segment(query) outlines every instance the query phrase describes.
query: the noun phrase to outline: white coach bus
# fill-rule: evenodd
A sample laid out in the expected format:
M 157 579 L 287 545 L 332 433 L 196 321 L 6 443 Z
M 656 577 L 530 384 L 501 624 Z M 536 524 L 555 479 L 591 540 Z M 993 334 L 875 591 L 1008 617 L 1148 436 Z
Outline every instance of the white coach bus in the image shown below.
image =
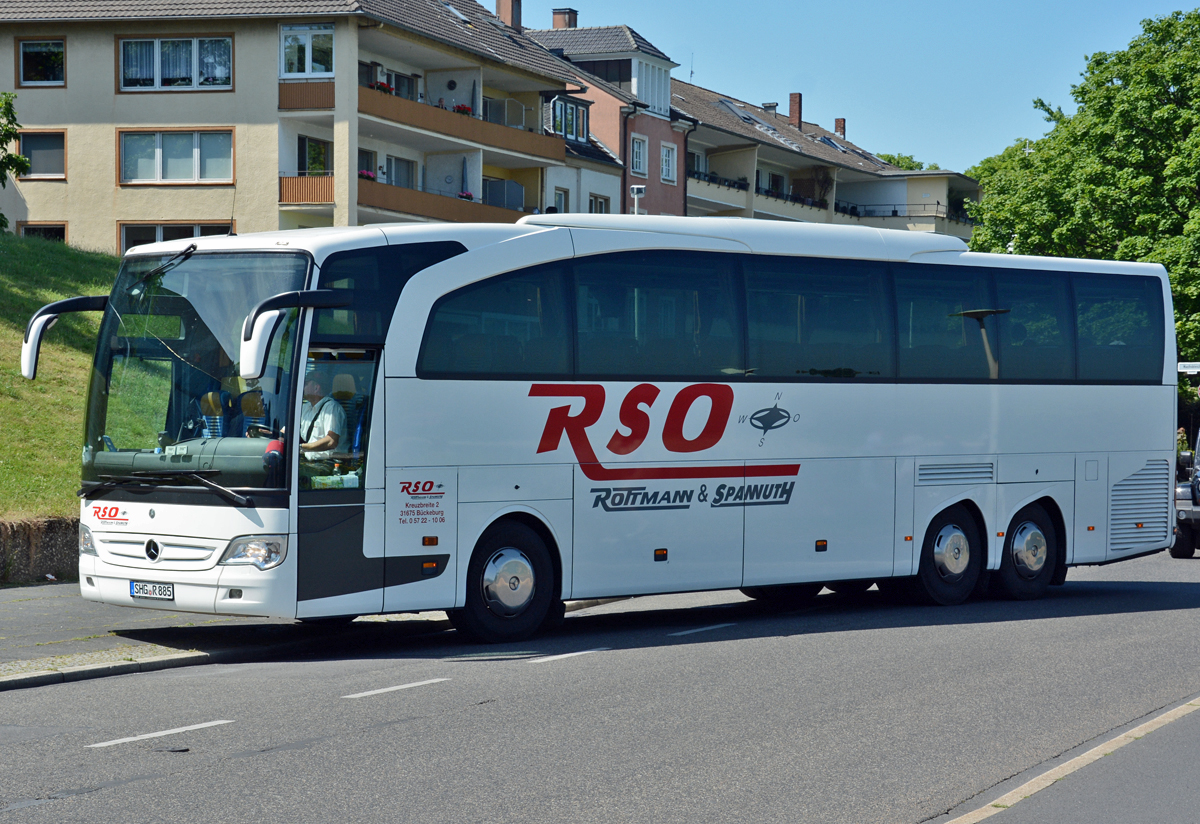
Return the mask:
M 127 254 L 111 294 L 52 303 L 30 319 L 22 355 L 24 374 L 34 378 L 41 336 L 64 311 L 104 311 L 86 403 L 78 574 L 83 597 L 112 604 L 209 613 L 311 619 L 446 609 L 457 627 L 488 641 L 519 639 L 562 617 L 564 599 L 726 589 L 766 600 L 796 600 L 829 588 L 904 587 L 933 602 L 953 605 L 986 588 L 1012 598 L 1034 598 L 1064 580 L 1069 566 L 1107 563 L 1162 550 L 1172 544 L 1176 361 L 1169 280 L 1159 265 L 974 254 L 953 238 L 922 233 L 725 219 L 558 215 L 525 218 L 517 225 L 384 226 L 200 238 L 137 247 Z

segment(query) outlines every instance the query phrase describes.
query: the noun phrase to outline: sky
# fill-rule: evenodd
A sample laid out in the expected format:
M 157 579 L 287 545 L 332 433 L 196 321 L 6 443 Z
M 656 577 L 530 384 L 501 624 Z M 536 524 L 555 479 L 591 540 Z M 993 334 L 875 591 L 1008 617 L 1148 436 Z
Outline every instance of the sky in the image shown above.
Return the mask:
M 803 94 L 803 118 L 832 131 L 835 118 L 846 118 L 847 139 L 869 151 L 908 154 L 920 161 L 962 172 L 1021 138 L 1038 139 L 1051 128 L 1031 102 L 1039 97 L 1071 114 L 1076 108 L 1070 92 L 1086 68 L 1086 57 L 1097 52 L 1123 50 L 1141 31 L 1141 20 L 1193 7 L 1153 0 L 1003 0 L 999 2 L 851 2 L 847 0 L 655 0 L 523 0 L 522 21 L 526 28 L 551 28 L 552 8 L 571 7 L 579 10 L 579 27 L 627 24 L 679 64 L 671 76 L 756 104 L 778 101 L 780 113 L 787 111 L 790 92 Z M 479 0 L 493 10 L 494 0 Z

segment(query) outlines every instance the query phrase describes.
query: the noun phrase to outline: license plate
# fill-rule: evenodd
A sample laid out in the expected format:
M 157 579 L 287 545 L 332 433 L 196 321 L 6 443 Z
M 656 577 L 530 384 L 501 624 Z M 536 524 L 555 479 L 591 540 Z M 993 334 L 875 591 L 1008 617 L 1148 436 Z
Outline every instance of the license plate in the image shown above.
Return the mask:
M 130 593 L 132 598 L 137 598 L 161 600 L 174 600 L 174 591 L 173 584 L 154 583 L 131 581 L 130 586 Z

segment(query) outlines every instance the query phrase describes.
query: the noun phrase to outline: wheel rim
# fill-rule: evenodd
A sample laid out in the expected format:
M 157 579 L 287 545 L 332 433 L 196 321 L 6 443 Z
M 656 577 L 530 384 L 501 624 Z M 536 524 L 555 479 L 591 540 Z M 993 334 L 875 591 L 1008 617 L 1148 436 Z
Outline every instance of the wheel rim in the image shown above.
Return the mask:
M 934 541 L 933 548 L 933 558 L 935 567 L 939 575 L 947 581 L 954 581 L 960 578 L 970 563 L 970 551 L 969 542 L 963 530 L 955 524 L 948 524 L 940 530 Z
M 1036 523 L 1027 521 L 1021 524 L 1012 532 L 1011 557 L 1015 570 L 1023 579 L 1033 579 L 1042 571 L 1047 559 L 1047 542 L 1044 534 Z
M 535 578 L 532 563 L 524 553 L 513 547 L 506 547 L 495 552 L 485 565 L 483 572 L 482 586 L 485 603 L 493 613 L 506 617 L 513 617 L 522 613 L 533 599 L 535 588 Z

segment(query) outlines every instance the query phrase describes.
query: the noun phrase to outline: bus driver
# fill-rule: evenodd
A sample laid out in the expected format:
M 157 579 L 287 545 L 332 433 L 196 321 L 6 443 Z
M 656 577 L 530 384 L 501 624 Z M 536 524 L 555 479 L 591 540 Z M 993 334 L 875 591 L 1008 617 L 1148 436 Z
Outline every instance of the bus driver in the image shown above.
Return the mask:
M 346 438 L 346 417 L 342 406 L 328 394 L 331 384 L 328 373 L 317 368 L 307 376 L 304 385 L 300 427 L 301 454 L 305 459 L 314 460 L 332 457 L 334 451 Z

